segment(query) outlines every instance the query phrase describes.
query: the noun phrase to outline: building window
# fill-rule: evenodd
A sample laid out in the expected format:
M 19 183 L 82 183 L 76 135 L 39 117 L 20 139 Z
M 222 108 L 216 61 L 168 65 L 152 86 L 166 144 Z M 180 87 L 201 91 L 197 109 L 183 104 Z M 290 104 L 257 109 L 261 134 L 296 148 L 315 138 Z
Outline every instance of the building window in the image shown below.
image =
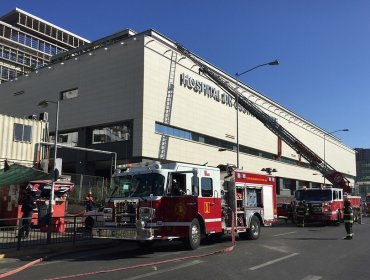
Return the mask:
M 111 142 L 124 141 L 128 141 L 130 138 L 130 131 L 128 126 L 124 124 L 120 124 L 122 125 L 113 125 L 108 127 L 104 127 L 98 128 L 93 129 L 93 137 L 92 144 L 107 143 Z
M 213 183 L 211 178 L 207 178 L 203 177 L 202 179 L 201 177 L 201 191 L 202 197 L 212 197 L 213 195 Z
M 184 139 L 206 144 L 218 147 L 224 149 L 236 151 L 236 144 L 232 142 L 227 141 L 212 137 L 194 132 L 189 131 L 177 128 L 167 125 L 156 122 L 155 125 L 155 132 Z M 241 145 L 239 147 L 240 152 L 247 154 L 264 158 L 272 160 L 275 160 L 276 156 L 277 155 L 264 151 Z M 298 165 L 297 160 L 284 157 L 279 157 L 278 161 L 294 165 Z M 299 165 L 305 168 L 314 169 L 308 163 L 300 162 Z
M 78 132 L 69 132 L 67 133 L 62 133 L 58 134 L 58 143 L 74 147 L 78 145 Z M 55 135 L 51 135 L 50 138 L 50 142 L 54 142 L 55 140 Z
M 78 88 L 73 88 L 75 89 L 71 89 L 60 92 L 60 99 L 63 100 L 71 99 L 79 97 L 78 96 Z
M 32 126 L 15 123 L 14 126 L 14 141 L 29 142 L 27 143 L 31 142 L 31 134 L 32 128 L 30 127 Z

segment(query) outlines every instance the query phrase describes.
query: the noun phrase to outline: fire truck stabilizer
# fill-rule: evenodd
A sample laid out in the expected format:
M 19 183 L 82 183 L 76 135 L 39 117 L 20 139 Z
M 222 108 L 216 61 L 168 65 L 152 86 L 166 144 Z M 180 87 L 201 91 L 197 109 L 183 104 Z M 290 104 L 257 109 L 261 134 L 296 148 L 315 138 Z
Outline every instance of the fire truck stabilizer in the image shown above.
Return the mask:
M 92 231 L 95 238 L 111 238 L 131 240 L 135 240 L 142 244 L 148 245 L 157 240 L 164 240 L 181 239 L 188 249 L 196 249 L 200 244 L 202 238 L 211 234 L 219 235 L 237 232 L 242 239 L 258 239 L 262 225 L 269 226 L 277 219 L 276 208 L 276 192 L 275 177 L 249 173 L 239 170 L 235 170 L 226 165 L 222 165 L 218 168 L 178 163 L 169 163 L 161 165 L 158 161 L 153 163 L 130 168 L 123 172 L 116 172 L 113 176 L 110 196 L 107 200 L 104 210 L 99 213 Z

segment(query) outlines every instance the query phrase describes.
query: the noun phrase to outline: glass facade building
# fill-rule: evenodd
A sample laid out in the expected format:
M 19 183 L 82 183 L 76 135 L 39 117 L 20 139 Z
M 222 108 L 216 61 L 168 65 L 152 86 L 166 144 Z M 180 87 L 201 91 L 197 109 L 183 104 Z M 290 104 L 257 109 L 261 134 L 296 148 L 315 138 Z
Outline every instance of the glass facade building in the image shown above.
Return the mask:
M 364 198 L 368 192 L 369 194 L 370 192 L 370 149 L 356 148 L 355 147 L 356 155 L 356 168 L 357 172 L 356 181 L 356 185 L 358 189 L 358 194 L 359 194 Z
M 49 63 L 51 57 L 58 54 L 84 45 L 89 41 L 50 23 L 17 8 L 0 17 L 0 84 L 7 81 L 15 80 L 20 75 L 26 74 L 32 71 L 42 67 Z
M 356 148 L 356 163 L 357 177 L 357 181 L 370 181 L 370 149 L 368 149 Z

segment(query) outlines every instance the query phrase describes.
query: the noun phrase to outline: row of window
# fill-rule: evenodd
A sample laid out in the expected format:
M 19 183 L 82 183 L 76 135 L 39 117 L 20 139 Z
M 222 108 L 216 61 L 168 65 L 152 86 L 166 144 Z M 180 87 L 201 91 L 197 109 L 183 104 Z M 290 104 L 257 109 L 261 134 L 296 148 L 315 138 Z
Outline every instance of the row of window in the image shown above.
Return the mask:
M 64 52 L 66 50 L 65 49 L 58 47 L 40 39 L 31 36 L 19 31 L 13 29 L 4 25 L 0 25 L 0 37 L 3 37 L 19 43 L 28 46 L 32 48 L 48 54 L 53 55 Z
M 126 141 L 130 140 L 130 130 L 128 126 L 124 124 L 115 125 L 103 127 L 96 128 L 92 130 L 92 144 L 108 143 L 120 141 Z M 70 146 L 78 146 L 78 131 L 63 133 L 58 134 L 58 143 Z M 54 142 L 54 135 L 50 136 L 50 140 Z
M 52 56 L 66 51 L 63 49 L 41 40 L 25 34 L 20 32 L 16 32 L 16 34 L 13 34 L 10 39 L 14 41 L 38 50 L 45 53 L 52 55 Z
M 0 66 L 0 78 L 6 80 L 10 80 L 14 79 L 22 74 L 21 72 L 17 72 L 16 70 L 10 69 L 3 66 Z
M 93 134 L 92 144 L 106 143 L 113 142 L 121 141 L 125 141 L 129 140 L 130 136 L 128 127 L 125 125 L 116 125 L 112 126 L 93 129 L 92 135 Z
M 25 54 L 21 52 L 17 52 L 13 50 L 9 49 L 0 49 L 0 57 L 2 57 L 11 61 L 13 61 L 29 67 L 36 68 L 34 69 L 39 68 L 43 66 L 45 62 L 39 60 L 35 57 L 30 56 Z
M 38 31 L 49 36 L 57 39 L 63 42 L 66 42 L 71 45 L 75 47 L 78 47 L 84 44 L 84 41 L 73 36 L 63 31 L 46 24 L 38 20 L 23 14 L 19 14 L 19 25 L 23 25 Z
M 234 143 L 212 137 L 194 132 L 189 131 L 181 129 L 155 122 L 155 132 L 167 135 L 198 142 L 207 144 L 228 150 L 232 150 L 236 151 L 236 143 Z M 242 153 L 248 154 L 261 157 L 268 159 L 274 160 L 277 158 L 274 154 L 264 151 L 241 145 L 239 145 L 239 151 Z M 295 165 L 298 165 L 297 161 L 286 157 L 279 157 L 279 161 Z M 299 165 L 306 168 L 311 168 L 310 164 L 301 162 Z

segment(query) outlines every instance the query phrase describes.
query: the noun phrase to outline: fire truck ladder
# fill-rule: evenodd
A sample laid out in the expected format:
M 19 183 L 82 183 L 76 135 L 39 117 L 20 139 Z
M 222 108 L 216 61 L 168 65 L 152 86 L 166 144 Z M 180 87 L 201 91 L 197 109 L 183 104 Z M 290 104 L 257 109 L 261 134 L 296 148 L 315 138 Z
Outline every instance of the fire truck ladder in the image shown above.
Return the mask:
M 345 192 L 350 192 L 350 188 L 347 183 L 347 181 L 340 172 L 336 171 L 333 167 L 328 164 L 309 148 L 283 127 L 276 120 L 256 106 L 255 104 L 243 95 L 225 79 L 205 64 L 196 56 L 179 44 L 176 44 L 178 51 L 182 54 L 190 59 L 199 67 L 199 71 L 203 73 L 215 83 L 222 88 L 238 101 L 241 106 L 248 111 L 259 120 L 272 132 L 279 137 L 288 145 L 299 154 L 305 158 L 310 164 L 313 167 L 320 171 L 334 186 L 343 188 Z
M 172 50 L 170 69 L 168 83 L 166 101 L 165 106 L 165 110 L 163 119 L 163 123 L 167 125 L 169 125 L 170 124 L 172 108 L 174 89 L 174 84 L 176 67 L 177 59 L 177 52 Z M 168 143 L 169 136 L 167 135 L 162 134 L 161 138 L 159 155 L 159 159 L 167 159 Z

